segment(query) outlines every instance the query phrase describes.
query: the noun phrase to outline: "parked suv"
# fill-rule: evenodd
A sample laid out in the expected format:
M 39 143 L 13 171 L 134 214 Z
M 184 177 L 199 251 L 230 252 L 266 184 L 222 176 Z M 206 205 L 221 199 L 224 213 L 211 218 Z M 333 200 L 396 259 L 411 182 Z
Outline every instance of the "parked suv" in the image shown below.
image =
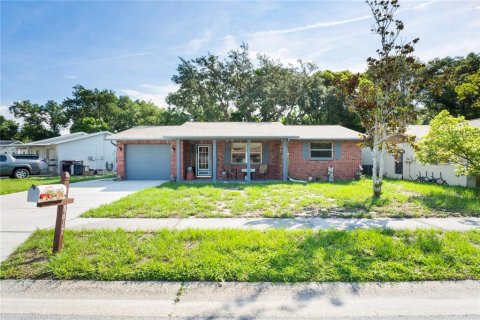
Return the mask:
M 21 179 L 26 178 L 30 175 L 37 175 L 41 173 L 42 169 L 44 169 L 47 163 L 37 155 L 17 155 L 13 156 L 8 154 L 0 155 L 0 176 L 9 176 L 12 178 L 16 178 Z

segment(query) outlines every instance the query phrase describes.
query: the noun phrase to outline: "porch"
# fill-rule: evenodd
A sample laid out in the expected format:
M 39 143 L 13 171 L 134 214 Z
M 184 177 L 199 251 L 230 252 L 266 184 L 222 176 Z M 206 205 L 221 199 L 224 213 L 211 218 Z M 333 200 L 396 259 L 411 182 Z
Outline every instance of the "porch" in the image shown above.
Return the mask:
M 271 139 L 239 140 L 229 139 L 221 140 L 213 139 L 209 140 L 177 139 L 175 149 L 176 181 L 214 182 L 225 181 L 238 182 L 269 181 L 288 180 L 288 139 Z

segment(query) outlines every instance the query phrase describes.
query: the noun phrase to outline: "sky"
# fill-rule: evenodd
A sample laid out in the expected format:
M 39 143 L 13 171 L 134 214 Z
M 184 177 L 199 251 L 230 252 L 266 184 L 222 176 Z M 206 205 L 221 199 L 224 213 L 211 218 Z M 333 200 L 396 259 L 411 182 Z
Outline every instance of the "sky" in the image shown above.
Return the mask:
M 211 53 L 223 56 L 230 50 L 235 49 L 243 42 L 248 43 L 252 57 L 261 52 L 286 63 L 295 63 L 298 59 L 315 62 L 320 69 L 363 71 L 366 66 L 366 58 L 375 54 L 380 41 L 370 30 L 373 22 L 368 6 L 362 1 L 284 1 L 278 2 L 228 1 L 0 1 L 1 18 L 0 113 L 9 118 L 8 107 L 13 101 L 26 100 L 42 104 L 51 99 L 60 102 L 71 94 L 73 86 L 80 84 L 88 88 L 111 89 L 118 94 L 151 101 L 162 107 L 166 107 L 165 96 L 178 88 L 171 81 L 181 57 L 188 59 Z M 463 56 L 473 51 L 480 52 L 480 1 L 456 1 L 428 0 L 410 1 L 400 0 L 401 7 L 397 15 L 405 24 L 404 38 L 408 40 L 419 37 L 420 41 L 416 47 L 416 55 L 423 60 L 446 56 Z

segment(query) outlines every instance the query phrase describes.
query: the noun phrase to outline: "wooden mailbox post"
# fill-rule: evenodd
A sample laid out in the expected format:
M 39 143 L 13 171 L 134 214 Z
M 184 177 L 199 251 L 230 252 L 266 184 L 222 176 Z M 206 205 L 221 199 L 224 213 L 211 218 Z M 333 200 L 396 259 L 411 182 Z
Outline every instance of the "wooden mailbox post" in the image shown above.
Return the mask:
M 62 172 L 61 177 L 61 184 L 64 191 L 63 199 L 59 199 L 55 196 L 50 199 L 41 198 L 46 194 L 40 194 L 40 189 L 49 187 L 53 188 L 59 185 L 45 186 L 40 186 L 38 187 L 34 186 L 29 190 L 29 197 L 28 201 L 32 201 L 37 197 L 37 207 L 44 207 L 57 206 L 57 211 L 53 244 L 52 251 L 54 254 L 62 250 L 63 245 L 63 241 L 66 218 L 67 209 L 67 205 L 73 203 L 74 199 L 68 197 L 69 191 L 69 184 L 70 176 L 68 172 Z M 38 189 L 36 193 L 34 194 L 35 189 Z M 31 191 L 32 195 L 30 193 Z

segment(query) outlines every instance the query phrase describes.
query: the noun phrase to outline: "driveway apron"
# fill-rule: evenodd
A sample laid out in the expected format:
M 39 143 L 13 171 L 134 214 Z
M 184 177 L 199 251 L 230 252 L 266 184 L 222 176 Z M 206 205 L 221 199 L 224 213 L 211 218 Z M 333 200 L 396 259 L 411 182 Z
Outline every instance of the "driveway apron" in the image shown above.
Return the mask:
M 56 207 L 37 208 L 35 203 L 27 203 L 27 191 L 0 196 L 0 206 L 1 210 L 0 219 L 0 248 L 2 261 L 33 232 L 37 229 L 50 228 L 54 226 L 56 215 Z M 101 179 L 75 183 L 70 185 L 70 197 L 74 198 L 75 202 L 68 206 L 67 219 L 67 228 L 69 221 L 78 217 L 87 210 L 106 204 L 143 189 L 159 185 L 166 181 L 114 181 L 110 179 Z

